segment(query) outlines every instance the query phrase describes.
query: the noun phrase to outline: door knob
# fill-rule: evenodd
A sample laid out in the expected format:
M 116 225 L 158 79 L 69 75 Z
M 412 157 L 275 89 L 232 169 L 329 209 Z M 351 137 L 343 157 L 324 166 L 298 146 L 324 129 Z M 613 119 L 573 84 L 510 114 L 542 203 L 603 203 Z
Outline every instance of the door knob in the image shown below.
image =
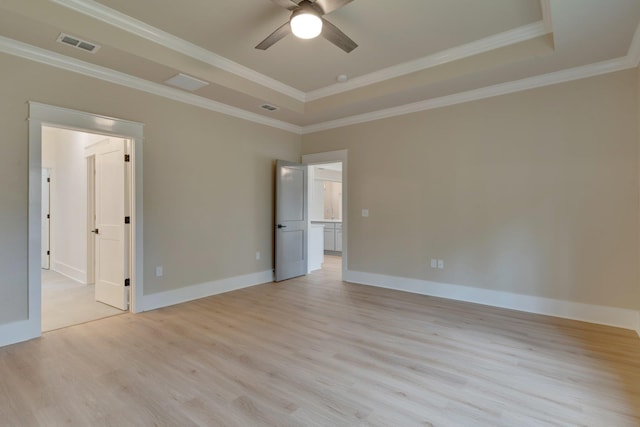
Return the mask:
M 284 228 L 288 227 L 287 226 L 280 224 L 278 224 L 277 227 L 279 229 Z
M 100 229 L 96 228 L 90 231 L 93 233 L 98 234 L 99 234 L 99 230 Z

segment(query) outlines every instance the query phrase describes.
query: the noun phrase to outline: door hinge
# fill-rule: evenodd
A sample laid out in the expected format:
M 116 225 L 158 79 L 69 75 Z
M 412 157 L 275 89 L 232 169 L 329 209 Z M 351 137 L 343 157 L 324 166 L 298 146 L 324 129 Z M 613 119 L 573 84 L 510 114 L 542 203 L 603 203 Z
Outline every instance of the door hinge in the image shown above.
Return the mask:
M 50 255 L 50 251 L 48 250 L 46 254 L 46 255 Z
M 46 218 L 49 219 L 50 219 L 50 214 L 47 214 Z
M 125 279 L 124 283 L 125 287 L 131 286 L 130 285 L 130 279 L 128 278 L 126 279 Z
M 125 216 L 124 221 L 125 224 L 130 224 L 130 216 Z
M 47 181 L 49 184 L 51 181 L 51 180 L 48 176 Z
M 130 162 L 130 156 L 129 154 L 125 154 L 124 157 L 124 161 L 126 162 Z

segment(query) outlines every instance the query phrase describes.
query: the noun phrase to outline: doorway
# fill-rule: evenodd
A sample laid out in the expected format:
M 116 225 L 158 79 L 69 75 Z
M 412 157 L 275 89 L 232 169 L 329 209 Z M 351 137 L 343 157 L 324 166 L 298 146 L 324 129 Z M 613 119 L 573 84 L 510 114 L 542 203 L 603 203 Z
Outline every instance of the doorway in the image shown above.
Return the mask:
M 129 190 L 125 185 L 123 154 L 118 157 L 120 172 L 108 177 L 103 176 L 109 168 L 105 167 L 101 147 L 110 146 L 113 152 L 124 153 L 129 144 L 128 140 L 93 133 L 48 126 L 42 126 L 42 151 L 43 185 L 42 189 L 43 221 L 42 240 L 44 261 L 45 241 L 48 247 L 46 253 L 48 262 L 43 264 L 41 281 L 42 291 L 42 331 L 48 331 L 123 313 L 127 309 L 128 299 L 114 302 L 99 293 L 106 288 L 95 281 L 96 272 L 105 270 L 96 254 L 104 251 L 93 249 L 100 246 L 93 231 L 98 230 L 96 223 L 99 218 L 96 206 L 106 205 L 110 208 L 128 206 Z M 125 256 L 110 256 L 111 264 L 111 275 L 118 276 L 118 272 L 129 272 L 128 249 Z M 109 191 L 96 191 L 99 183 L 105 180 Z M 129 294 L 123 283 L 119 286 L 121 293 Z M 122 247 L 129 248 L 129 242 L 120 242 Z M 118 223 L 117 227 L 124 228 L 124 224 Z M 97 167 L 96 156 L 101 166 Z M 118 222 L 123 222 L 124 213 Z
M 144 292 L 143 271 L 144 247 L 143 224 L 143 181 L 142 177 L 143 139 L 143 124 L 121 119 L 105 116 L 29 101 L 29 199 L 28 222 L 29 241 L 28 252 L 28 318 L 15 324 L 12 330 L 12 341 L 17 342 L 39 337 L 42 332 L 42 262 L 41 255 L 42 245 L 41 200 L 42 126 L 49 126 L 95 133 L 129 139 L 131 143 L 131 186 L 132 190 L 130 223 L 131 239 L 130 303 L 129 311 L 135 313 L 144 311 L 143 298 Z
M 309 165 L 308 194 L 309 229 L 308 248 L 309 260 L 308 267 L 309 273 L 320 270 L 325 273 L 339 274 L 341 279 L 345 279 L 347 268 L 348 251 L 347 236 L 348 219 L 347 210 L 348 203 L 347 186 L 347 150 L 313 154 L 302 156 L 302 162 Z

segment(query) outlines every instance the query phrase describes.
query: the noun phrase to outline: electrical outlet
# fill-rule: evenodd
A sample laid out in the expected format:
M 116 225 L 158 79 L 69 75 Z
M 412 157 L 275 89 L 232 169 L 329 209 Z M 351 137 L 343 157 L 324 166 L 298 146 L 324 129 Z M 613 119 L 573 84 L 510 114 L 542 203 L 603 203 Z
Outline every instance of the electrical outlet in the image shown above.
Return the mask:
M 159 265 L 161 266 L 156 266 L 156 270 L 155 271 L 156 277 L 160 277 L 163 276 L 163 266 Z
M 437 261 L 437 268 L 440 269 L 444 269 L 444 261 L 445 260 L 439 259 Z
M 369 215 L 369 210 L 367 209 L 362 209 L 362 217 L 368 217 Z
M 256 256 L 256 260 L 260 260 L 261 259 L 261 255 L 260 251 L 256 251 L 255 258 Z
M 431 265 L 430 263 L 431 268 L 437 268 L 437 260 L 435 259 L 431 259 Z

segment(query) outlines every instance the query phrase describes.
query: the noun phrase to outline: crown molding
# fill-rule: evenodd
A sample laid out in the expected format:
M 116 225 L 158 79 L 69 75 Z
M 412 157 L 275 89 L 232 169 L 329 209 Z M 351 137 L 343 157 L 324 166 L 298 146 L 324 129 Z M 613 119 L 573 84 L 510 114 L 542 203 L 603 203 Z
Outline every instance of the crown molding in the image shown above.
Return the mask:
M 302 134 L 307 134 L 388 118 L 459 104 L 532 89 L 575 80 L 623 70 L 635 67 L 626 57 L 615 59 L 532 77 L 441 97 L 372 112 L 307 126 L 302 129 Z
M 304 92 L 287 85 L 281 82 L 196 45 L 101 4 L 91 0 L 49 0 L 55 3 L 133 34 L 158 44 L 239 76 L 286 95 L 301 102 L 307 100 Z
M 0 51 L 5 53 L 98 79 L 166 98 L 212 111 L 298 134 L 302 132 L 302 127 L 282 121 L 270 118 L 238 108 L 153 82 L 100 66 L 96 65 L 40 48 L 8 38 L 0 36 Z
M 551 0 L 540 0 L 544 25 L 547 33 L 553 33 L 553 25 L 551 11 Z
M 401 76 L 524 41 L 547 34 L 551 31 L 550 0 L 541 0 L 543 20 L 463 45 L 449 49 L 412 61 L 390 67 L 357 77 L 345 83 L 335 84 L 306 93 L 196 45 L 92 0 L 49 0 L 55 3 L 128 32 L 244 78 L 250 80 L 302 102 L 308 102 Z
M 627 56 L 629 63 L 630 67 L 638 67 L 640 64 L 640 22 L 637 27 L 631 42 Z
M 364 75 L 356 77 L 344 83 L 338 83 L 306 93 L 306 102 L 316 100 L 380 82 L 469 57 L 528 40 L 547 34 L 546 27 L 544 21 L 540 21 L 466 44 L 441 51 L 431 55 L 411 61 L 389 67 Z

